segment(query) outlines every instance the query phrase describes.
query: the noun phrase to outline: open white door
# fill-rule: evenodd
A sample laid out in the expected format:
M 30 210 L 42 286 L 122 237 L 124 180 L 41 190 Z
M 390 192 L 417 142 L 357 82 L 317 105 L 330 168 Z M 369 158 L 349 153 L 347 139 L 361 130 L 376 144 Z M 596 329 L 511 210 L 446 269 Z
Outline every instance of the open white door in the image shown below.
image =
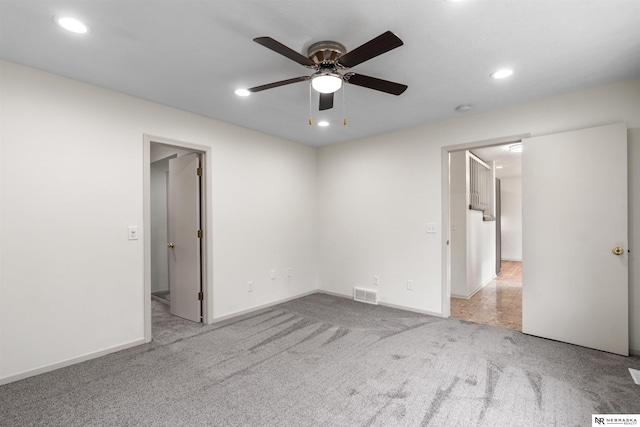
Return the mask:
M 523 209 L 523 333 L 534 335 L 628 356 L 628 315 L 627 130 L 623 123 L 553 135 L 524 139 L 522 159 Z
M 168 206 L 169 264 L 170 307 L 171 314 L 197 322 L 201 322 L 201 241 L 199 233 L 200 229 L 200 178 L 198 171 L 200 164 L 199 155 L 194 153 L 169 160 Z

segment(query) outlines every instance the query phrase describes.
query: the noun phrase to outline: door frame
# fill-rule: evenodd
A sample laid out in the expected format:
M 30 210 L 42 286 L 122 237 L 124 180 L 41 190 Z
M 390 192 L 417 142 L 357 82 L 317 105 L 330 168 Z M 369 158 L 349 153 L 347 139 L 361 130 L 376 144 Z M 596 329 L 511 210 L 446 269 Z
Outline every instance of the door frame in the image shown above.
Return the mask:
M 449 154 L 453 152 L 493 146 L 504 145 L 522 140 L 530 137 L 530 133 L 526 133 L 503 137 L 445 146 L 441 147 L 441 179 L 442 187 L 441 191 L 442 225 L 442 239 L 441 243 L 442 259 L 442 285 L 441 289 L 442 301 L 442 307 L 441 316 L 445 318 L 450 317 L 450 282 L 451 278 L 450 269 L 451 253 L 450 255 L 451 246 L 447 243 L 451 240 L 450 219 L 450 192 L 449 161 Z
M 201 187 L 201 217 L 204 221 L 203 243 L 201 256 L 202 260 L 202 289 L 203 295 L 202 322 L 206 324 L 213 324 L 213 281 L 212 236 L 213 232 L 211 211 L 208 207 L 209 201 L 208 190 L 212 188 L 211 159 L 211 147 L 151 135 L 143 134 L 143 205 L 144 277 L 144 342 L 150 342 L 152 338 L 151 309 L 151 228 L 150 224 L 151 210 L 151 181 L 150 177 L 151 163 L 151 143 L 157 143 L 200 152 L 202 156 L 202 165 L 203 173 Z

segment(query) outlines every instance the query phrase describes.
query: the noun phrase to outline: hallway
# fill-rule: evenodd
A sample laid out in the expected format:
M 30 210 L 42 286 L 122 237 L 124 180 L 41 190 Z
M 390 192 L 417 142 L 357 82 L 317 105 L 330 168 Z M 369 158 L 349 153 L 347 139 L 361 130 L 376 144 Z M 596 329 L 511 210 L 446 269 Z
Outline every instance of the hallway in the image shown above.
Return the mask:
M 522 331 L 522 262 L 514 261 L 503 261 L 500 275 L 467 300 L 458 298 L 451 298 L 451 317 L 459 319 Z

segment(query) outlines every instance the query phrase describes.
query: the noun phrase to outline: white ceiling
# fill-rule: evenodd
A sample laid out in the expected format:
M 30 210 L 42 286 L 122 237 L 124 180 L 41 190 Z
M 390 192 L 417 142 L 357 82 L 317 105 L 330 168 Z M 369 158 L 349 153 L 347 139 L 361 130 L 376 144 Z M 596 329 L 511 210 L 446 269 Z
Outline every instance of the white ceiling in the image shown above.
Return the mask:
M 0 0 L 0 54 L 1 58 L 210 117 L 315 146 L 320 146 L 457 116 L 453 109 L 460 104 L 472 104 L 472 114 L 545 96 L 640 75 L 640 0 L 469 0 L 455 4 L 440 0 L 322 0 L 125 0 Z M 253 94 L 247 98 L 236 97 L 234 90 L 312 73 L 308 69 L 252 41 L 254 37 L 269 36 L 303 54 L 314 41 L 336 40 L 351 50 L 389 29 L 402 39 L 405 45 L 352 68 L 355 72 L 407 84 L 409 89 L 399 97 L 347 84 L 346 101 L 347 126 L 343 126 L 342 92 L 338 92 L 334 109 L 318 113 L 316 99 L 312 102 L 314 123 L 325 118 L 332 123 L 327 129 L 308 125 L 309 93 L 307 83 L 298 83 Z M 92 32 L 83 36 L 68 33 L 54 24 L 53 15 L 71 14 L 89 23 Z M 499 81 L 488 78 L 491 72 L 505 66 L 516 70 L 511 78 Z
M 474 154 L 486 162 L 494 161 L 496 168 L 496 178 L 501 179 L 515 177 L 519 177 L 522 175 L 521 168 L 521 152 L 513 152 L 509 150 L 509 146 L 515 145 L 515 143 L 510 143 L 508 144 L 479 148 L 471 150 Z

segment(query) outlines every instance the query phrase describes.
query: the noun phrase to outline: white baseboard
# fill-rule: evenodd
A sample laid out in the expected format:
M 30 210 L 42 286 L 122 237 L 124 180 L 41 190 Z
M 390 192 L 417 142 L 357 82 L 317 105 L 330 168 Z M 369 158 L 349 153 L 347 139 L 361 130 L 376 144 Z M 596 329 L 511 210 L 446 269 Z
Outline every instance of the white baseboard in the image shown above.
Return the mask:
M 390 303 L 378 300 L 378 305 L 380 305 L 392 308 L 408 311 L 414 312 L 422 314 L 429 315 L 437 317 L 443 317 L 442 313 L 433 312 L 405 306 Z M 353 295 L 349 295 L 325 290 L 319 290 L 316 292 L 329 295 L 353 300 Z
M 145 343 L 144 337 L 130 342 L 83 355 L 77 357 L 73 357 L 68 359 L 43 366 L 39 368 L 29 370 L 16 374 L 1 378 L 0 379 L 0 385 L 2 385 L 17 381 L 65 367 L 107 355 L 116 352 L 137 346 Z
M 353 299 L 353 294 L 344 294 L 336 292 L 324 290 L 318 290 L 317 293 L 319 293 L 334 296 L 349 299 Z
M 215 317 L 211 323 L 217 323 L 232 318 L 260 310 L 266 308 L 290 301 L 296 299 L 313 294 L 318 292 L 317 290 L 314 290 L 305 292 L 289 297 L 271 302 L 258 306 L 243 310 L 238 311 L 218 317 Z
M 492 281 L 497 279 L 497 275 L 493 275 L 493 276 L 480 286 L 473 291 L 468 295 L 463 295 L 452 293 L 450 293 L 450 296 L 456 298 L 463 299 L 467 300 L 471 298 L 478 292 Z
M 629 351 L 630 355 L 639 356 L 640 356 L 640 349 L 630 348 Z
M 501 258 L 501 261 L 509 261 L 518 262 L 522 262 L 522 259 L 503 258 Z

